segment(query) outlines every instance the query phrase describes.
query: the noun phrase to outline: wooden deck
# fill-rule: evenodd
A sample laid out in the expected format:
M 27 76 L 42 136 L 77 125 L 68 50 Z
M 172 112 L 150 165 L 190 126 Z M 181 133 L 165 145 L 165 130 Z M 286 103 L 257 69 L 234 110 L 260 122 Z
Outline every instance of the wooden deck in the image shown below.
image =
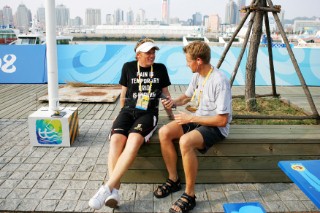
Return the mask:
M 230 135 L 224 142 L 217 144 L 204 155 L 199 155 L 199 166 L 198 183 L 207 183 L 274 182 L 288 182 L 290 181 L 277 166 L 278 161 L 283 160 L 320 159 L 320 126 L 283 126 L 270 125 L 266 126 L 260 125 L 232 125 Z M 48 102 L 39 102 L 37 99 L 47 93 L 47 85 L 35 84 L 0 84 L 0 119 L 27 119 L 30 114 L 41 107 L 48 106 Z M 166 170 L 161 155 L 157 133 L 152 138 L 151 143 L 143 146 L 132 166 L 123 179 L 124 182 L 149 183 L 156 183 L 163 182 L 167 176 Z M 119 99 L 114 103 L 60 103 L 60 107 L 78 107 L 79 119 L 92 120 L 112 120 L 117 116 L 119 109 Z M 286 98 L 290 103 L 300 107 L 307 111 L 311 111 L 309 105 L 301 87 L 277 87 L 278 92 L 282 98 Z M 319 112 L 320 110 L 320 87 L 309 87 L 310 91 Z M 177 97 L 186 90 L 187 85 L 172 85 L 169 89 L 173 97 Z M 271 93 L 270 87 L 256 87 L 256 94 L 262 94 Z M 244 87 L 232 87 L 233 95 L 244 95 Z M 164 109 L 160 107 L 160 126 L 167 122 Z M 180 175 L 183 180 L 183 174 L 181 160 L 179 156 L 179 169 Z M 178 143 L 176 147 L 178 150 Z
M 31 113 L 44 106 L 48 106 L 48 102 L 41 102 L 37 99 L 47 94 L 47 84 L 0 84 L 0 119 L 26 119 Z M 60 103 L 60 107 L 70 107 L 68 106 L 78 107 L 79 115 L 79 119 L 105 119 L 110 120 L 114 119 L 118 112 L 119 108 L 119 99 L 114 103 Z M 281 97 L 289 100 L 289 102 L 302 108 L 311 113 L 311 111 L 306 98 L 301 87 L 277 87 L 277 90 Z M 309 87 L 310 91 L 313 97 L 316 107 L 320 112 L 320 87 Z M 172 85 L 169 89 L 173 97 L 177 97 L 186 90 L 187 86 L 185 85 Z M 260 86 L 262 87 L 256 87 L 256 94 L 262 94 L 271 93 L 271 87 Z M 244 95 L 244 86 L 232 87 L 232 89 L 233 95 Z M 164 111 L 161 107 L 160 115 L 164 113 Z

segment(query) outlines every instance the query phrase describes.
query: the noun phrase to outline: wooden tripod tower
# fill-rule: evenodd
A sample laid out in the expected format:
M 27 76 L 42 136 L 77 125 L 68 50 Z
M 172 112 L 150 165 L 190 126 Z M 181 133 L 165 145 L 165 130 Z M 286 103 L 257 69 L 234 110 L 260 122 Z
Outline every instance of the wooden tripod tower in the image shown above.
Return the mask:
M 260 43 L 260 40 L 262 32 L 262 19 L 264 18 L 266 30 L 268 47 L 269 59 L 270 71 L 272 87 L 272 96 L 277 97 L 278 95 L 276 89 L 275 74 L 274 69 L 272 47 L 268 14 L 268 11 L 272 13 L 279 30 L 284 41 L 288 52 L 292 62 L 310 106 L 312 111 L 312 115 L 308 116 L 263 116 L 237 115 L 236 118 L 269 119 L 290 119 L 294 120 L 303 119 L 316 119 L 318 124 L 320 124 L 320 117 L 313 100 L 304 78 L 298 65 L 288 40 L 284 30 L 277 13 L 281 12 L 281 6 L 277 5 L 273 5 L 272 0 L 252 0 L 250 6 L 243 7 L 240 11 L 246 13 L 237 28 L 233 34 L 224 51 L 217 65 L 217 69 L 221 66 L 231 46 L 237 35 L 251 13 L 251 18 L 248 25 L 248 30 L 247 30 L 240 54 L 237 61 L 230 80 L 232 86 L 239 67 L 249 39 L 253 25 L 254 21 L 261 20 L 260 26 L 260 31 L 256 29 L 256 31 L 251 33 L 259 39 L 255 39 L 251 40 L 250 51 L 252 51 L 257 55 Z M 250 77 L 246 72 L 246 84 L 250 84 L 253 82 L 251 86 L 255 87 L 254 83 L 254 78 Z M 256 57 L 248 58 L 247 64 L 251 60 L 250 62 L 256 64 Z M 246 90 L 246 97 L 255 97 L 255 93 L 251 94 L 247 94 Z M 256 15 L 261 17 L 260 18 L 255 19 Z M 250 75 L 254 77 L 256 75 Z M 245 71 L 248 72 L 248 69 Z M 256 71 L 254 68 L 254 72 Z

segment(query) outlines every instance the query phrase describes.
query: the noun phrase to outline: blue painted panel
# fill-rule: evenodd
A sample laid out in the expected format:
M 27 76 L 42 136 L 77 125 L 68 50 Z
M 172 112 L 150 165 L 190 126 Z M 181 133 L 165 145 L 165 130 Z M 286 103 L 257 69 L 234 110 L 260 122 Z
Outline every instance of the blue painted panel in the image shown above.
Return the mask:
M 20 46 L 12 45 L 0 45 L 0 83 L 43 83 L 46 81 L 44 76 L 45 64 L 45 45 L 18 45 Z
M 298 161 L 281 161 L 277 164 L 287 176 L 303 191 L 318 208 L 320 208 L 320 160 L 302 160 Z
M 126 62 L 134 59 L 135 56 L 132 45 L 74 45 L 70 46 L 66 45 L 59 45 L 58 48 L 58 56 L 59 78 L 59 83 L 74 82 L 79 82 L 103 84 L 114 84 L 119 82 L 121 71 L 122 65 Z
M 225 213 L 266 213 L 266 212 L 262 205 L 258 202 L 247 202 L 245 203 L 227 203 L 223 204 L 223 206 Z
M 58 46 L 59 83 L 64 83 L 72 81 L 89 83 L 104 84 L 118 84 L 120 78 L 122 66 L 125 62 L 135 60 L 134 45 L 84 45 L 62 46 Z M 187 84 L 192 75 L 192 73 L 186 65 L 185 56 L 182 51 L 182 46 L 159 45 L 160 50 L 156 53 L 156 62 L 163 63 L 167 66 L 172 83 L 177 84 Z
M 320 49 L 302 48 L 296 48 L 292 50 L 307 85 L 312 86 L 320 86 L 320 69 L 319 71 L 320 63 Z M 286 48 L 273 48 L 273 60 L 275 72 L 276 84 L 283 86 L 297 86 L 301 85 L 297 74 L 290 57 Z M 256 81 L 256 85 L 264 86 L 265 85 L 271 85 L 269 58 L 267 47 L 263 47 L 259 49 L 257 61 Z M 231 47 L 220 69 L 227 73 L 231 74 L 232 73 L 240 52 L 241 48 L 237 47 Z M 246 65 L 248 54 L 248 47 L 245 52 L 239 68 L 233 85 L 245 85 Z M 222 55 L 223 47 L 213 47 L 212 51 L 218 53 L 211 55 L 215 57 L 212 60 L 215 66 Z
M 135 59 L 134 45 L 115 45 L 110 44 L 106 45 L 58 45 L 58 77 L 59 83 L 74 82 L 81 82 L 93 84 L 118 84 L 121 73 L 121 69 L 124 63 Z M 45 51 L 45 45 L 0 45 L 0 83 L 47 83 Z M 192 74 L 186 63 L 185 56 L 182 50 L 182 45 L 159 45 L 160 49 L 156 55 L 156 62 L 163 63 L 167 66 L 169 74 L 172 84 L 188 84 L 191 78 Z M 300 48 L 302 49 L 293 49 L 294 54 L 307 85 L 312 86 L 320 86 L 320 73 L 319 69 L 320 65 L 320 49 Z M 297 86 L 301 85 L 286 48 L 273 48 L 273 52 L 276 82 L 277 85 L 286 86 Z M 259 49 L 257 61 L 256 85 L 271 85 L 271 80 L 269 68 L 269 58 L 266 46 Z M 230 78 L 239 55 L 241 48 L 237 47 L 231 47 L 220 69 Z M 235 79 L 234 85 L 245 85 L 246 65 L 248 49 L 246 49 Z M 212 54 L 211 64 L 216 65 L 224 51 L 224 47 L 219 47 L 211 46 Z

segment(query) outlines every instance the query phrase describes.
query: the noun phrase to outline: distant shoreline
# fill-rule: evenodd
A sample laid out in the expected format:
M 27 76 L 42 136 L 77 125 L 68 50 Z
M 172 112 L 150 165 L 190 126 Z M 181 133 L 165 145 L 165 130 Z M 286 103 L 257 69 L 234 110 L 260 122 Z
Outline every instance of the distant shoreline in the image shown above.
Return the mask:
M 78 33 L 77 35 L 69 34 L 73 36 L 73 41 L 77 42 L 78 41 L 90 41 L 105 42 L 103 41 L 110 42 L 135 42 L 146 36 L 116 36 L 118 37 L 112 36 L 99 35 L 91 34 L 83 34 L 79 35 Z M 172 42 L 182 42 L 182 36 L 180 37 L 173 37 L 165 36 L 162 36 L 158 37 L 148 37 L 156 41 L 160 41 L 167 42 L 165 41 Z M 218 38 L 211 37 L 207 37 L 210 41 L 214 42 L 218 42 Z

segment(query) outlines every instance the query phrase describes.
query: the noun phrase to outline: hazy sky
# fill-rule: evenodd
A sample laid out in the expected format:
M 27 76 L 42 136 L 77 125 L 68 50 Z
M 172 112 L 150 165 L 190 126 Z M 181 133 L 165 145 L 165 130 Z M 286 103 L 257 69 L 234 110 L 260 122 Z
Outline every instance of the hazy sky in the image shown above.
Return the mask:
M 161 17 L 161 6 L 162 0 L 106 0 L 55 0 L 55 4 L 63 4 L 70 9 L 71 18 L 78 16 L 84 18 L 85 10 L 87 8 L 101 9 L 102 13 L 102 20 L 105 20 L 105 14 L 109 13 L 113 14 L 114 10 L 120 8 L 126 11 L 130 8 L 135 12 L 142 7 L 146 12 L 146 18 L 150 20 L 155 18 L 159 20 Z M 192 17 L 195 12 L 199 12 L 203 15 L 217 14 L 224 20 L 225 5 L 230 0 L 170 0 L 171 17 L 179 17 L 182 21 Z M 320 0 L 273 0 L 273 5 L 281 5 L 283 10 L 285 10 L 285 19 L 291 19 L 298 16 L 304 16 L 309 17 L 316 16 L 320 17 L 319 7 L 320 9 Z M 22 3 L 26 5 L 27 8 L 31 9 L 33 16 L 35 13 L 37 8 L 41 6 L 45 6 L 45 0 L 0 0 L 0 10 L 6 5 L 11 7 L 15 14 L 18 5 Z M 252 0 L 247 0 L 247 6 Z

